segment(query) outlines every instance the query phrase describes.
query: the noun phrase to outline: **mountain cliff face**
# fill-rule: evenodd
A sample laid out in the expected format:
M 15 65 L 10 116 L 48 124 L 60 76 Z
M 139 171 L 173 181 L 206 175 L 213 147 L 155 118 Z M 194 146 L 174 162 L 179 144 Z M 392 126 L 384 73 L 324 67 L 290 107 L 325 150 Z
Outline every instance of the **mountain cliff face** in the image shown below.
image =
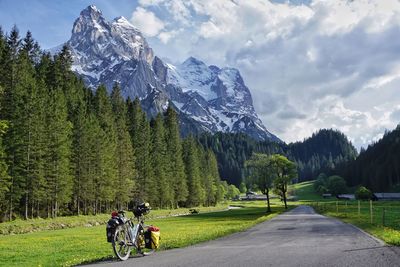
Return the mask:
M 105 20 L 100 11 L 94 6 L 90 6 L 83 10 L 74 24 L 71 37 L 67 44 L 71 50 L 73 58 L 72 70 L 82 77 L 87 85 L 95 89 L 102 83 L 110 90 L 115 82 L 120 84 L 124 97 L 139 98 L 149 117 L 164 111 L 171 104 L 179 113 L 183 134 L 205 132 L 243 132 L 259 140 L 271 140 L 281 142 L 278 138 L 269 132 L 258 117 L 254 109 L 250 92 L 246 86 L 238 70 L 231 68 L 221 68 L 214 66 L 208 66 L 203 62 L 192 57 L 177 66 L 167 63 L 154 55 L 146 40 L 138 29 L 133 26 L 124 17 L 119 17 L 110 22 Z

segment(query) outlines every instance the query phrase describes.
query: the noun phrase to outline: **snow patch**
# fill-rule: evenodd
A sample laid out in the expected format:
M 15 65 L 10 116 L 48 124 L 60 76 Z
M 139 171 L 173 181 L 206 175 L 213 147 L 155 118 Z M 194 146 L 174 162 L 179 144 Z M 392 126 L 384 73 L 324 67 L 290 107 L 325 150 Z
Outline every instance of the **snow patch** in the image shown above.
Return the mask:
M 168 69 L 167 82 L 171 84 L 175 85 L 181 88 L 184 93 L 191 92 L 196 92 L 207 101 L 215 99 L 219 96 L 211 89 L 215 82 L 214 76 L 212 71 L 203 63 L 199 64 L 196 62 L 186 60 L 182 65 L 176 66 L 170 64 L 166 64 Z
M 227 94 L 230 96 L 235 96 L 235 89 L 237 82 L 236 82 L 238 74 L 238 72 L 236 69 L 228 68 L 223 68 L 219 74 L 218 76 L 219 78 L 223 83 L 227 90 Z

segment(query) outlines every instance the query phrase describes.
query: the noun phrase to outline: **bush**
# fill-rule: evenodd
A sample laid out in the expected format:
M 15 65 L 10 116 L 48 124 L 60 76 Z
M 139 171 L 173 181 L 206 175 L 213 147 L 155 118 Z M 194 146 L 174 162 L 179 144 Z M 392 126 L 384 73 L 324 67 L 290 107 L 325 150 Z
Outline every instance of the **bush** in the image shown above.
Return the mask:
M 345 180 L 341 177 L 336 175 L 329 177 L 327 183 L 327 188 L 332 195 L 336 196 L 347 192 L 347 188 Z
M 363 186 L 361 186 L 356 190 L 355 195 L 356 199 L 363 200 L 368 200 L 372 198 L 372 192 L 365 187 Z
M 239 196 L 240 195 L 240 191 L 239 190 L 236 186 L 232 185 L 229 185 L 227 193 L 227 198 L 229 199 L 233 199 Z
M 317 189 L 315 190 L 320 194 L 330 193 L 329 192 L 329 191 L 327 187 L 323 185 L 319 185 Z
M 245 183 L 242 182 L 239 187 L 240 193 L 244 193 L 247 192 L 247 188 L 245 184 Z
M 323 173 L 321 173 L 317 178 L 315 182 L 314 183 L 314 189 L 317 193 L 322 194 L 326 193 L 328 192 L 327 185 L 327 180 L 328 180 L 327 176 Z

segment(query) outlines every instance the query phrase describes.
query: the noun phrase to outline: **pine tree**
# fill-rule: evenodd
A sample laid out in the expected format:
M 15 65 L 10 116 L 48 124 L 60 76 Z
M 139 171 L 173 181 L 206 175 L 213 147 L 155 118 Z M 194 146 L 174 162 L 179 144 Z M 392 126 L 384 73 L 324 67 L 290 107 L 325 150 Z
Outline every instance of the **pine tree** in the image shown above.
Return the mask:
M 135 187 L 134 198 L 136 202 L 150 201 L 153 193 L 152 189 L 149 185 L 153 183 L 153 171 L 151 165 L 151 158 L 150 154 L 151 146 L 151 137 L 150 126 L 145 114 L 141 108 L 139 99 L 137 97 L 133 102 L 127 101 L 128 111 L 128 126 L 134 153 L 136 174 L 135 177 Z
M 165 132 L 163 120 L 162 115 L 158 114 L 152 122 L 151 147 L 152 168 L 154 172 L 154 178 L 153 182 L 149 186 L 154 188 L 150 188 L 151 192 L 152 191 L 150 195 L 152 200 L 155 201 L 157 206 L 162 208 L 169 207 L 173 206 L 173 189 L 171 185 L 167 179 L 166 172 L 167 167 L 166 148 Z
M 33 39 L 32 34 L 29 30 L 22 42 L 22 50 L 26 52 L 31 62 L 31 64 L 38 64 L 41 57 L 41 52 L 39 44 Z
M 166 113 L 166 142 L 167 146 L 166 153 L 167 162 L 166 169 L 166 174 L 167 180 L 171 187 L 174 191 L 174 207 L 178 207 L 184 204 L 187 199 L 188 195 L 188 191 L 184 168 L 182 149 L 182 143 L 180 138 L 178 120 L 177 115 L 173 108 L 169 107 Z
M 8 126 L 7 125 L 4 121 L 0 121 L 0 216 L 4 215 L 3 212 L 6 208 L 6 200 L 5 198 L 10 186 L 10 178 L 11 178 L 8 174 L 8 167 L 6 161 L 6 157 L 5 152 L 3 147 L 2 138 L 3 135 L 6 131 Z
M 206 204 L 207 206 L 214 205 L 217 203 L 218 197 L 218 186 L 220 182 L 220 179 L 218 171 L 218 166 L 217 161 L 215 155 L 211 150 L 207 150 L 206 153 L 207 173 L 205 182 L 206 196 Z
M 140 149 L 136 157 L 136 161 L 137 161 L 141 171 L 140 177 L 140 181 L 142 181 L 141 189 L 143 192 L 144 197 L 141 201 L 151 201 L 152 197 L 154 197 L 152 188 L 155 188 L 155 181 L 154 171 L 152 167 L 152 163 L 151 146 L 152 148 L 151 139 L 151 130 L 149 121 L 148 121 L 145 112 L 142 113 L 140 136 L 139 138 L 140 142 Z M 140 157 L 140 160 L 137 158 Z
M 203 203 L 204 199 L 204 191 L 201 184 L 201 173 L 200 166 L 201 168 L 199 156 L 198 149 L 195 139 L 190 136 L 184 141 L 184 155 L 185 171 L 187 179 L 189 196 L 188 196 L 186 205 L 190 207 L 193 206 L 197 206 Z
M 118 209 L 122 209 L 123 204 L 128 202 L 132 199 L 134 190 L 134 168 L 133 149 L 127 125 L 127 107 L 121 95 L 121 92 L 118 84 L 115 84 L 111 94 L 111 98 L 115 120 L 116 132 L 117 138 L 116 151 L 117 173 L 117 177 L 115 186 L 116 190 L 115 200 Z
M 46 185 L 48 200 L 48 216 L 57 217 L 60 207 L 69 201 L 72 193 L 73 183 L 71 172 L 70 160 L 71 150 L 71 136 L 72 124 L 67 119 L 67 107 L 65 97 L 63 92 L 56 89 L 50 90 L 46 120 L 47 144 L 45 167 Z
M 87 135 L 91 133 L 84 130 L 90 127 L 92 122 L 89 117 L 91 114 L 88 113 L 87 108 L 83 99 L 78 105 L 75 111 L 73 118 L 72 145 L 71 163 L 73 167 L 74 177 L 74 186 L 73 190 L 74 202 L 75 211 L 79 216 L 81 212 L 81 206 L 85 197 L 89 196 L 89 192 L 83 190 L 83 184 L 88 180 L 92 178 L 86 174 L 86 170 L 90 164 L 90 157 L 92 150 L 89 143 L 87 143 L 93 140 L 89 141 Z
M 28 178 L 29 182 L 28 187 L 29 189 L 28 196 L 31 215 L 33 217 L 36 210 L 36 216 L 39 216 L 39 207 L 41 202 L 44 203 L 45 193 L 44 160 L 44 155 L 46 147 L 46 133 L 45 135 L 46 127 L 45 123 L 46 117 L 46 111 L 45 107 L 48 99 L 48 93 L 44 78 L 35 73 L 36 81 L 36 85 L 30 93 L 30 99 L 26 107 L 29 108 L 27 111 L 29 115 L 28 133 L 30 142 L 29 169 Z M 22 50 L 26 55 L 29 59 L 28 51 Z M 30 58 L 31 64 L 33 64 Z
M 113 116 L 111 102 L 106 90 L 105 86 L 101 86 L 96 90 L 95 101 L 95 108 L 97 117 L 100 125 L 101 131 L 98 137 L 98 144 L 96 148 L 97 162 L 98 166 L 97 171 L 97 175 L 95 183 L 94 183 L 97 189 L 95 193 L 94 208 L 94 213 L 99 213 L 102 204 L 106 204 L 114 200 L 116 190 L 114 185 L 115 185 L 117 177 L 117 168 L 115 159 L 116 155 L 116 136 L 114 114 Z
M 102 146 L 100 137 L 102 130 L 94 113 L 89 112 L 83 120 L 81 131 L 81 135 L 79 139 L 80 147 L 80 151 L 82 152 L 76 162 L 76 172 L 78 172 L 75 179 L 75 193 L 77 204 L 77 212 L 80 213 L 80 204 L 82 204 L 84 214 L 88 214 L 90 209 L 94 210 L 94 205 L 99 188 L 98 178 L 99 168 L 100 168 L 98 160 L 99 156 L 99 146 Z
M 24 218 L 27 219 L 29 206 L 33 192 L 33 185 L 34 181 L 43 178 L 42 165 L 42 158 L 41 154 L 42 150 L 41 142 L 43 125 L 42 106 L 41 97 L 34 77 L 35 71 L 29 59 L 27 52 L 22 50 L 18 56 L 17 63 L 16 74 L 18 78 L 14 84 L 14 88 L 9 88 L 6 101 L 10 108 L 6 108 L 5 113 L 5 118 L 10 121 L 10 131 L 8 131 L 5 139 L 6 149 L 9 156 L 10 164 L 10 171 L 13 181 L 10 192 L 10 217 L 12 212 L 13 202 L 17 202 L 22 196 L 24 199 Z

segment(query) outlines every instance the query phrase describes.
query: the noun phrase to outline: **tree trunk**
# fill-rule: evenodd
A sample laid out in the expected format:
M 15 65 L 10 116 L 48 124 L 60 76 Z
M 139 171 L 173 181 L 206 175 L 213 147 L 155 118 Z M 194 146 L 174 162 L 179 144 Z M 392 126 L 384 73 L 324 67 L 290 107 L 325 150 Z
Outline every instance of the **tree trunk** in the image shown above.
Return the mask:
M 25 189 L 25 206 L 24 219 L 26 220 L 28 219 L 29 199 L 28 197 L 29 193 L 29 186 L 30 180 L 29 182 L 30 176 L 30 146 L 31 138 L 30 121 L 30 117 L 29 115 L 28 124 L 28 138 L 27 157 L 27 169 Z
M 269 190 L 268 188 L 264 190 L 264 194 L 266 195 L 267 199 L 267 213 L 271 212 L 270 201 L 269 194 Z
M 286 210 L 287 208 L 287 202 L 286 193 L 287 189 L 286 191 L 286 186 L 284 185 L 282 189 L 283 198 L 285 207 Z
M 24 200 L 25 204 L 24 215 L 24 219 L 27 220 L 28 218 L 28 206 L 29 208 L 28 201 L 28 189 L 26 189 L 25 196 L 25 202 Z
M 10 192 L 11 190 L 10 195 L 10 199 L 9 214 L 9 221 L 12 221 L 13 205 L 13 197 L 12 199 L 13 193 L 13 177 L 12 179 L 11 189 Z
M 9 221 L 12 221 L 13 207 L 13 199 L 14 181 L 14 171 L 13 173 L 14 168 L 15 164 L 14 166 L 15 160 L 14 162 L 15 156 L 13 153 L 12 163 L 12 167 L 13 166 L 11 170 L 11 185 L 10 189 L 9 210 Z
M 80 204 L 79 195 L 77 198 L 77 214 L 79 217 L 80 213 Z
M 36 217 L 39 218 L 40 216 L 39 209 L 40 211 L 40 203 L 38 199 L 37 203 L 36 212 Z

